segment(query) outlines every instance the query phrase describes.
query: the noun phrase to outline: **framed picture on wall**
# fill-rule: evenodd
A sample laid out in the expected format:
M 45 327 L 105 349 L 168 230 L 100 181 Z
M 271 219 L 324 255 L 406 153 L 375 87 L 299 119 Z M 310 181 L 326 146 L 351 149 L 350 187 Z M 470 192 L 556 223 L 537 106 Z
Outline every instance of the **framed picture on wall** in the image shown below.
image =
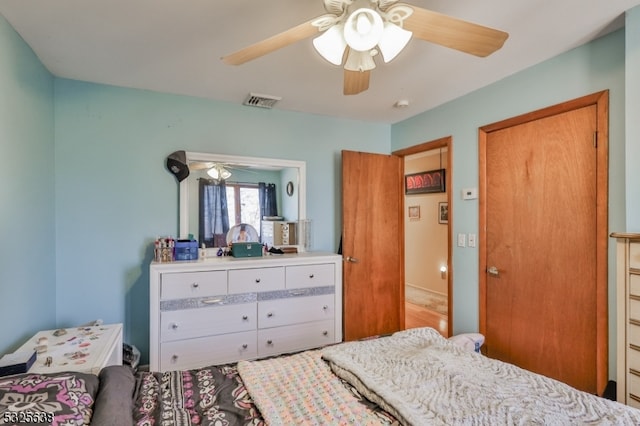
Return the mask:
M 448 203 L 446 202 L 441 202 L 439 203 L 438 204 L 438 223 L 443 224 L 447 224 L 448 222 L 448 214 L 449 216 L 448 207 Z
M 441 192 L 445 192 L 445 177 L 446 169 L 439 169 L 405 175 L 405 194 L 437 193 Z
M 409 206 L 408 209 L 408 213 L 409 219 L 413 221 L 421 219 L 420 218 L 420 208 L 419 204 L 414 206 Z

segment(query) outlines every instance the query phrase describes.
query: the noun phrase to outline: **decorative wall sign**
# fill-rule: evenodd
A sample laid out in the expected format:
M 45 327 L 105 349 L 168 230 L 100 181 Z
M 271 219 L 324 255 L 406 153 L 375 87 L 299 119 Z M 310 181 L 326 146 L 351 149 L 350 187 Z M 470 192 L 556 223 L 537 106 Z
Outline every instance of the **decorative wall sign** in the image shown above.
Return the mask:
M 405 175 L 405 194 L 432 193 L 446 192 L 445 183 L 445 177 L 446 169 L 435 170 Z

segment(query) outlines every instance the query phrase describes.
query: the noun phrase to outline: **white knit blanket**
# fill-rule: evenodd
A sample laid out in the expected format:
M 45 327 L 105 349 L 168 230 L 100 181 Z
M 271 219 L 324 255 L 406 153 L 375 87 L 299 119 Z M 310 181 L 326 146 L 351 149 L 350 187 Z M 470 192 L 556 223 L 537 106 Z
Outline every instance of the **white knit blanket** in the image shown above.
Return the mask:
M 250 396 L 264 418 L 267 425 L 282 426 L 296 425 L 315 426 L 340 426 L 344 425 L 373 426 L 392 424 L 395 419 L 390 419 L 387 415 L 371 408 L 365 404 L 334 375 L 325 361 L 321 359 L 320 350 L 302 352 L 298 354 L 256 361 L 239 361 L 237 367 L 240 375 Z
M 399 332 L 391 336 L 366 341 L 346 343 L 323 349 L 323 358 L 329 361 L 333 371 L 354 386 L 364 395 L 380 405 L 406 425 L 640 425 L 640 411 L 627 406 L 580 391 L 560 382 L 522 369 L 510 364 L 488 358 L 478 353 L 467 351 L 446 340 L 435 329 L 421 328 Z

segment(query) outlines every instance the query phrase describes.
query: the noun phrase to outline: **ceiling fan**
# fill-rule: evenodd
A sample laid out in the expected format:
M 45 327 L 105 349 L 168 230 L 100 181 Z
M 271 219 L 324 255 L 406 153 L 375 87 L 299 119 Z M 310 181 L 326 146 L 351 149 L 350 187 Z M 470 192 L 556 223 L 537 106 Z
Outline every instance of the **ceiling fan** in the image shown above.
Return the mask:
M 322 32 L 313 42 L 314 47 L 322 57 L 335 65 L 342 65 L 344 69 L 344 81 L 343 94 L 354 95 L 369 89 L 370 71 L 376 67 L 374 58 L 380 54 L 386 64 L 400 53 L 412 37 L 437 44 L 481 57 L 485 57 L 501 48 L 508 37 L 508 33 L 393 0 L 323 0 L 327 14 L 315 18 L 223 57 L 224 62 L 231 65 L 239 65 L 267 54 L 284 47 Z
M 196 171 L 205 170 L 210 177 L 216 180 L 226 180 L 230 178 L 233 171 L 240 171 L 250 173 L 258 173 L 249 166 L 218 162 L 205 162 L 191 161 L 188 166 L 190 171 Z

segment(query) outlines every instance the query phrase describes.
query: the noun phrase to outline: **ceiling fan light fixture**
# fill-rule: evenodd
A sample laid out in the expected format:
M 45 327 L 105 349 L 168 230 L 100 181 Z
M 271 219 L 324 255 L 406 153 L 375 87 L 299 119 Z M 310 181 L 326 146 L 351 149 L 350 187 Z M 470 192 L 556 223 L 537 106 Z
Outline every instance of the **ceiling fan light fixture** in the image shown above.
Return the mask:
M 383 21 L 380 15 L 372 9 L 366 8 L 360 8 L 353 12 L 347 19 L 344 26 L 344 38 L 347 44 L 351 49 L 362 52 L 368 51 L 377 45 L 383 35 L 384 29 Z
M 343 57 L 345 48 L 346 48 L 347 44 L 343 36 L 343 27 L 340 25 L 334 25 L 328 29 L 321 35 L 317 37 L 313 40 L 313 45 L 316 50 L 324 59 L 333 64 L 338 66 L 342 64 Z
M 382 55 L 384 62 L 387 63 L 394 59 L 406 46 L 412 37 L 412 32 L 404 29 L 392 23 L 386 22 L 384 28 L 384 33 L 378 44 L 378 46 Z
M 222 165 L 218 164 L 214 164 L 207 172 L 208 175 L 212 178 L 216 180 L 225 180 L 231 177 L 231 172 L 224 168 Z
M 350 49 L 345 62 L 344 68 L 345 70 L 362 72 L 366 71 L 370 71 L 376 67 L 371 51 L 362 52 L 360 51 Z

